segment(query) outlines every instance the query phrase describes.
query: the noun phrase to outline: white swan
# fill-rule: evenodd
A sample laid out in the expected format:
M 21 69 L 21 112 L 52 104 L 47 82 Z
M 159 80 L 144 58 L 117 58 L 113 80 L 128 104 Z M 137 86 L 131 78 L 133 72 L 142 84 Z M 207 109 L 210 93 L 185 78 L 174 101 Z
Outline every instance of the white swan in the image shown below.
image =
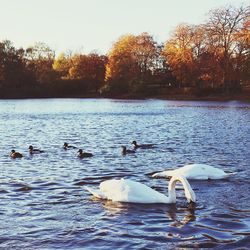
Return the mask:
M 185 195 L 189 203 L 191 201 L 195 202 L 196 198 L 195 194 L 193 190 L 185 177 L 179 176 L 173 176 L 169 183 L 168 192 L 168 196 L 158 192 L 147 186 L 141 183 L 135 181 L 123 179 L 117 180 L 109 180 L 101 182 L 99 186 L 99 190 L 94 190 L 88 187 L 85 188 L 96 197 L 103 199 L 107 199 L 116 202 L 121 202 L 144 203 L 176 203 L 176 197 L 175 186 L 177 181 L 179 181 L 183 184 Z
M 188 179 L 204 180 L 211 179 L 222 179 L 227 177 L 231 175 L 226 173 L 221 169 L 219 169 L 209 165 L 203 164 L 189 164 L 174 170 L 169 170 L 153 174 L 152 177 L 170 177 L 176 175 L 181 175 L 187 178 Z

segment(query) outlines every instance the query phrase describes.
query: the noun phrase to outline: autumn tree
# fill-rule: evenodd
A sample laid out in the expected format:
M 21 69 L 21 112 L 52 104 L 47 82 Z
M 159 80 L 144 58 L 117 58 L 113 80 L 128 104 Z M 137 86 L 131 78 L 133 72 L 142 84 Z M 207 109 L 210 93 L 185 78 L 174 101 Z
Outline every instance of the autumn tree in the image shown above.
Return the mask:
M 24 85 L 24 80 L 25 66 L 23 62 L 23 57 L 24 51 L 22 48 L 18 49 L 15 48 L 9 40 L 5 40 L 5 41 L 0 42 L 0 85 L 8 87 L 21 87 L 23 83 Z
M 108 83 L 114 88 L 118 90 L 124 90 L 128 89 L 128 84 L 137 76 L 138 72 L 135 61 L 133 59 L 133 54 L 132 50 L 136 43 L 136 37 L 133 35 L 125 35 L 120 38 L 112 47 L 108 54 L 108 63 L 106 69 L 106 74 L 105 78 Z
M 152 73 L 156 64 L 158 53 L 158 48 L 156 43 L 151 36 L 147 33 L 143 33 L 137 36 L 133 35 L 129 35 L 123 36 L 115 43 L 111 49 L 108 54 L 108 63 L 106 69 L 106 82 L 116 88 L 117 91 L 125 91 L 132 87 L 133 88 L 141 84 L 145 84 L 148 78 Z
M 62 79 L 69 79 L 70 77 L 69 72 L 71 67 L 73 67 L 73 60 L 72 58 L 73 56 L 71 51 L 66 52 L 68 53 L 63 53 L 59 54 L 57 58 L 54 60 L 53 64 L 53 68 L 57 73 L 59 78 Z
M 44 43 L 35 43 L 35 45 L 28 48 L 27 47 L 25 55 L 26 61 L 26 66 L 30 72 L 34 74 L 37 82 L 40 83 L 50 83 L 54 81 L 56 76 L 52 66 L 55 58 L 55 53 L 49 46 Z
M 173 32 L 170 39 L 166 42 L 163 51 L 163 55 L 165 56 L 168 63 L 179 83 L 179 87 L 192 85 L 193 81 L 193 67 L 194 63 L 192 43 L 192 27 L 186 24 L 182 24 L 178 26 Z
M 249 35 L 249 30 L 247 31 L 244 26 L 244 25 L 249 18 L 249 7 L 244 7 L 242 6 L 238 8 L 230 6 L 223 8 L 217 9 L 210 11 L 209 15 L 209 19 L 206 24 L 210 51 L 212 51 L 217 58 L 218 56 L 223 72 L 223 77 L 222 81 L 225 89 L 228 91 L 231 86 L 237 84 L 239 85 L 240 80 L 239 77 L 235 83 L 234 79 L 233 79 L 237 70 L 239 70 L 239 67 L 235 66 L 235 62 L 240 60 L 234 60 L 237 58 L 242 58 L 243 53 L 249 53 L 249 48 L 245 47 L 244 46 L 246 40 Z
M 210 50 L 208 43 L 208 35 L 206 31 L 206 25 L 202 24 L 203 25 L 196 25 L 192 26 L 192 34 L 191 43 L 193 58 L 193 71 L 192 71 L 194 79 L 196 83 L 195 85 L 198 90 L 200 89 L 209 88 L 213 89 L 218 88 L 218 86 L 221 82 L 222 71 L 220 63 L 217 56 Z
M 249 60 L 249 21 L 249 7 L 227 7 L 213 10 L 209 14 L 209 19 L 205 24 L 192 26 L 193 25 L 182 24 L 176 27 L 170 38 L 165 44 L 163 52 L 166 59 L 178 81 L 180 86 L 196 86 L 196 88 L 204 87 L 217 88 L 223 84 L 225 91 L 239 86 L 242 77 L 247 75 L 247 64 Z
M 96 92 L 100 86 L 104 81 L 105 73 L 105 69 L 107 61 L 107 57 L 102 55 L 94 54 L 96 53 L 92 53 L 88 55 L 74 55 L 72 58 L 72 65 L 69 70 L 69 78 L 71 79 L 75 79 L 82 80 L 86 83 L 90 84 L 91 86 L 90 87 L 95 89 Z
M 246 84 L 250 85 L 250 16 L 244 21 L 242 29 L 235 35 L 236 44 L 236 48 L 235 48 L 237 52 L 234 57 L 233 60 L 234 72 L 233 76 L 235 77 L 235 81 L 237 82 L 241 81 L 242 85 Z
M 158 56 L 159 56 L 157 43 L 154 41 L 152 36 L 151 36 L 147 33 L 143 33 L 137 36 L 136 37 L 136 43 L 132 51 L 134 59 L 139 69 L 139 77 L 142 82 L 146 81 L 147 77 L 149 77 L 154 69 L 157 65 L 157 60 Z

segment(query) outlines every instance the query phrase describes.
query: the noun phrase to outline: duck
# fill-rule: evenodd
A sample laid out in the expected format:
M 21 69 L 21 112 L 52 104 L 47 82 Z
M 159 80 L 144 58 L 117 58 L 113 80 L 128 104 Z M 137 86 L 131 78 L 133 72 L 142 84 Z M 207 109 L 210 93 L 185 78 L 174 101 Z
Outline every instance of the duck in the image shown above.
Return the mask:
M 128 154 L 132 154 L 135 153 L 135 150 L 131 150 L 126 148 L 126 146 L 121 146 L 122 150 L 122 154 L 124 155 Z
M 183 185 L 186 198 L 188 202 L 196 202 L 196 196 L 194 192 L 186 178 L 182 176 L 173 176 L 169 182 L 168 187 L 168 196 L 165 195 L 157 191 L 146 185 L 139 182 L 127 179 L 123 179 L 118 180 L 114 179 L 104 181 L 99 184 L 99 189 L 95 190 L 86 186 L 85 189 L 97 198 L 110 200 L 113 202 L 139 203 L 149 204 L 158 203 L 170 204 L 171 203 L 176 203 L 176 192 L 175 190 L 176 182 L 180 181 Z
M 131 144 L 133 145 L 134 149 L 140 148 L 143 149 L 147 149 L 155 147 L 154 146 L 154 144 L 143 144 L 139 145 L 138 146 L 137 141 L 134 140 L 134 142 L 133 140 Z
M 66 142 L 65 142 L 63 146 L 64 149 L 66 150 L 72 148 L 72 149 L 76 149 L 77 147 L 70 145 Z
M 91 153 L 83 152 L 82 148 L 81 150 L 80 148 L 78 151 L 78 157 L 80 158 L 84 158 L 91 157 L 94 155 Z
M 228 177 L 230 174 L 225 173 L 222 169 L 217 168 L 206 164 L 187 164 L 189 165 L 184 165 L 184 166 L 174 170 L 168 170 L 160 172 L 155 173 L 151 176 L 154 177 L 170 177 L 176 175 L 181 175 L 188 179 L 199 180 L 218 179 L 222 179 Z
M 24 156 L 20 153 L 15 151 L 16 150 L 11 150 L 10 155 L 10 157 L 14 159 L 17 158 L 21 158 Z
M 31 154 L 35 154 L 44 153 L 44 151 L 39 149 L 35 149 L 31 144 L 28 149 L 29 149 L 29 153 Z

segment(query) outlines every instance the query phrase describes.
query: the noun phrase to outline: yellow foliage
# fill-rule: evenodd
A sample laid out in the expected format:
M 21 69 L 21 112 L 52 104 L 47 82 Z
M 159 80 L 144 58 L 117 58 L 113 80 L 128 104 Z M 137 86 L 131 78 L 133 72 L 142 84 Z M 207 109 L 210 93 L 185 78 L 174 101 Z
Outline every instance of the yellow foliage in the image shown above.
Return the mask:
M 113 80 L 123 80 L 127 82 L 130 82 L 136 79 L 142 80 L 144 72 L 149 71 L 152 66 L 153 59 L 155 60 L 157 52 L 157 48 L 156 44 L 151 36 L 147 33 L 143 33 L 137 36 L 131 34 L 123 36 L 116 42 L 108 53 L 108 57 L 109 61 L 106 67 L 106 74 L 105 79 L 106 81 Z

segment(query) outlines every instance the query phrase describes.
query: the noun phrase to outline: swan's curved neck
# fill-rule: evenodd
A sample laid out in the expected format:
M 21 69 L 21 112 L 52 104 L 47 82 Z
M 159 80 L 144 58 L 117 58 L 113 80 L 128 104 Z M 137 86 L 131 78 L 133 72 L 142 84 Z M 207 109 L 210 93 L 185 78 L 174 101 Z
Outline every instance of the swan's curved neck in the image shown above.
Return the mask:
M 189 203 L 191 201 L 195 202 L 196 199 L 195 194 L 189 183 L 185 177 L 181 176 L 173 176 L 170 181 L 169 184 L 168 190 L 169 194 L 169 200 L 174 203 L 176 202 L 176 191 L 175 189 L 177 181 L 180 181 L 182 184 L 184 188 L 185 195 Z

